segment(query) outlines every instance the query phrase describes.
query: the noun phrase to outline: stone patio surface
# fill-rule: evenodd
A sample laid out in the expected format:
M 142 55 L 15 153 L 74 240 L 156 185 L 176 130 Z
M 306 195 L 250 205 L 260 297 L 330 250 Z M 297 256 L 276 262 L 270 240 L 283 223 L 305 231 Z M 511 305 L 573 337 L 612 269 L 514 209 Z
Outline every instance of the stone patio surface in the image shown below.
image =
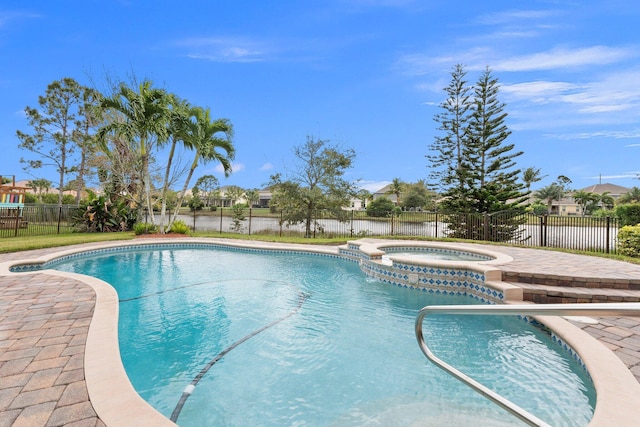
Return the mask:
M 11 426 L 34 427 L 38 426 L 101 427 L 106 426 L 97 416 L 89 399 L 84 374 L 84 359 L 85 343 L 95 304 L 95 293 L 90 286 L 75 280 L 36 272 L 29 274 L 0 275 L 0 427 Z M 513 257 L 513 261 L 500 267 L 504 271 L 524 273 L 609 279 L 640 280 L 640 266 L 606 259 L 549 251 L 488 245 L 460 244 L 471 248 L 480 246 L 492 251 L 503 252 Z M 617 355 L 640 382 L 640 318 L 617 318 L 597 318 L 598 324 L 574 323 L 603 343 Z M 11 260 L 30 259 L 62 250 L 56 248 L 0 255 L 0 263 Z M 86 244 L 86 248 L 96 247 L 100 244 Z

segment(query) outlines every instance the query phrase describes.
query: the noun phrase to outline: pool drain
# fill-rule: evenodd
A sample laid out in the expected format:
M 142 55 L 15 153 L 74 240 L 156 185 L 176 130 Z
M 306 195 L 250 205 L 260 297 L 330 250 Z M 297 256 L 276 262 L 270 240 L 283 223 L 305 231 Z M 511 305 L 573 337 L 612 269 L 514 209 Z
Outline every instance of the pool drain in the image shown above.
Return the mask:
M 236 341 L 216 355 L 194 378 L 189 385 L 186 386 L 176 406 L 171 415 L 170 419 L 172 422 L 176 422 L 186 401 L 194 391 L 197 384 L 212 367 L 228 353 L 246 341 L 292 316 L 299 310 L 310 294 L 304 292 L 298 291 L 298 304 L 294 309 L 284 316 L 246 335 L 239 340 Z

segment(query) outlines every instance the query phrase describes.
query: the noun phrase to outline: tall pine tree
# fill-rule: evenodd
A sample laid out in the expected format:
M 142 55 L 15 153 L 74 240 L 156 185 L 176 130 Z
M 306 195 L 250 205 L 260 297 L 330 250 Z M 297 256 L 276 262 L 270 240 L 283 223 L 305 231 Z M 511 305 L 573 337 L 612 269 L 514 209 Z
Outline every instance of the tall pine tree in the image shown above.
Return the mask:
M 441 105 L 443 112 L 433 118 L 440 124 L 439 130 L 445 133 L 441 136 L 437 136 L 430 148 L 436 154 L 427 156 L 432 170 L 430 178 L 438 180 L 437 187 L 441 188 L 443 199 L 441 206 L 446 211 L 457 213 L 449 216 L 449 230 L 452 237 L 503 241 L 518 238 L 521 218 L 517 211 L 524 199 L 524 186 L 517 180 L 521 170 L 516 168 L 516 158 L 523 153 L 514 150 L 515 146 L 505 142 L 511 133 L 506 126 L 505 104 L 498 100 L 499 84 L 487 67 L 473 88 L 469 88 L 464 80 L 465 72 L 463 65 L 455 65 L 450 85 L 446 88 L 447 98 Z M 503 216 L 497 223 L 507 222 L 504 226 L 492 225 L 490 214 L 509 210 L 516 214 Z
M 437 136 L 430 148 L 434 154 L 427 155 L 431 172 L 429 176 L 431 183 L 444 197 L 443 208 L 456 211 L 466 211 L 468 207 L 464 196 L 468 191 L 465 160 L 464 162 L 465 148 L 469 143 L 469 121 L 471 117 L 472 91 L 465 80 L 466 72 L 462 64 L 457 64 L 451 72 L 451 83 L 444 89 L 448 96 L 440 105 L 442 111 L 433 118 L 439 125 L 438 130 L 442 132 L 442 136 Z
M 491 213 L 517 208 L 524 200 L 523 193 L 525 188 L 519 181 L 520 169 L 516 168 L 516 158 L 524 153 L 520 151 L 514 151 L 515 145 L 505 142 L 511 133 L 505 123 L 507 114 L 504 110 L 506 105 L 498 100 L 499 87 L 497 78 L 494 78 L 488 67 L 480 76 L 474 90 L 475 95 L 470 123 L 468 144 L 465 148 L 465 160 L 468 165 L 468 176 L 471 189 L 471 211 L 482 213 Z

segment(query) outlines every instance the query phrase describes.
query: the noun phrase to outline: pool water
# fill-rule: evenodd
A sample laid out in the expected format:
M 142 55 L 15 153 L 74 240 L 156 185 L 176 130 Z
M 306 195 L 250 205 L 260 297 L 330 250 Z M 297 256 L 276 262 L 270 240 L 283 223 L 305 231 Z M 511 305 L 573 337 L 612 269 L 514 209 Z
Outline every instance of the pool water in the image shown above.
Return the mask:
M 414 336 L 414 323 L 418 310 L 426 305 L 478 303 L 470 297 L 445 296 L 384 284 L 366 277 L 355 262 L 307 254 L 266 253 L 218 249 L 183 249 L 179 250 L 141 250 L 82 257 L 59 263 L 52 268 L 91 275 L 105 280 L 116 288 L 120 299 L 119 339 L 123 363 L 131 382 L 140 395 L 168 418 L 173 412 L 184 389 L 213 358 L 234 343 L 270 323 L 287 316 L 284 320 L 261 332 L 231 350 L 204 375 L 184 405 L 176 422 L 182 426 L 223 425 L 227 426 L 270 425 L 320 426 L 405 425 L 481 425 L 504 426 L 524 425 L 520 421 L 431 364 L 421 353 Z M 435 354 L 552 425 L 585 426 L 593 415 L 595 392 L 584 370 L 541 331 L 514 317 L 430 315 L 425 321 L 425 335 Z

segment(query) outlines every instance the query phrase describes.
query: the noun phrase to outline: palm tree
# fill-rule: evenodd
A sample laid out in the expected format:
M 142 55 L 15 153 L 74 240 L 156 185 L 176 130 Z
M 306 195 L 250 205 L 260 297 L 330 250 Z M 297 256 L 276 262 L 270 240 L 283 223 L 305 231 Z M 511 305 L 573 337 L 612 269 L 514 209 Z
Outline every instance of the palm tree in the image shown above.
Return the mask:
M 573 193 L 573 197 L 576 203 L 578 203 L 581 207 L 581 213 L 583 217 L 586 213 L 589 205 L 598 201 L 601 197 L 596 194 L 591 192 L 583 191 L 577 191 Z
M 102 98 L 98 104 L 103 111 L 116 111 L 120 119 L 113 120 L 104 125 L 98 130 L 97 138 L 105 153 L 113 155 L 108 148 L 108 139 L 118 139 L 131 146 L 133 152 L 137 153 L 139 168 L 137 172 L 139 182 L 138 191 L 143 188 L 144 194 L 137 193 L 136 202 L 140 211 L 145 204 L 153 220 L 153 212 L 151 200 L 151 180 L 149 168 L 150 154 L 157 146 L 166 142 L 168 129 L 167 124 L 170 120 L 169 97 L 165 90 L 154 88 L 151 81 L 146 80 L 139 84 L 137 91 L 122 83 L 111 97 Z
M 613 208 L 615 202 L 614 198 L 610 195 L 610 192 L 605 192 L 600 195 L 596 201 L 603 208 L 608 210 Z
M 389 190 L 384 194 L 392 194 L 396 196 L 396 205 L 400 207 L 400 199 L 401 195 L 404 191 L 406 186 L 407 185 L 398 178 L 394 178 L 389 186 Z
M 245 192 L 245 197 L 250 207 L 258 203 L 260 199 L 259 189 L 250 189 Z
M 546 201 L 547 207 L 547 213 L 551 213 L 551 210 L 553 201 L 558 201 L 564 197 L 564 188 L 560 185 L 556 183 L 551 184 L 542 188 L 535 193 L 536 198 L 542 201 Z
M 640 188 L 633 186 L 628 192 L 624 194 L 618 199 L 618 203 L 625 204 L 627 203 L 640 202 Z
M 523 175 L 522 178 L 524 182 L 526 187 L 527 193 L 530 193 L 531 188 L 531 184 L 537 182 L 541 181 L 546 176 L 541 176 L 540 173 L 541 172 L 539 168 L 529 167 L 523 171 Z
M 223 168 L 225 176 L 229 176 L 232 170 L 231 163 L 235 155 L 235 149 L 232 142 L 233 136 L 233 125 L 226 119 L 218 119 L 212 120 L 209 108 L 204 109 L 200 107 L 192 107 L 189 111 L 190 120 L 187 121 L 181 135 L 181 139 L 185 148 L 196 151 L 194 157 L 179 197 L 177 206 L 181 206 L 183 199 L 195 170 L 198 166 L 200 162 L 207 163 L 211 161 L 219 161 Z M 178 212 L 177 208 L 168 226 L 176 219 Z

